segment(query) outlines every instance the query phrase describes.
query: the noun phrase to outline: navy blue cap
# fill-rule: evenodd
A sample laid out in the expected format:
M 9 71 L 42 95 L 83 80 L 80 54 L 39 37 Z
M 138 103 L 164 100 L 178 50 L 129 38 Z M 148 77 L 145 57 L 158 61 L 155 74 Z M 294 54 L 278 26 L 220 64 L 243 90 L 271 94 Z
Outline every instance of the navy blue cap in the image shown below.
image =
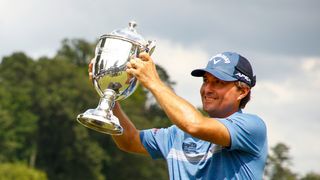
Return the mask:
M 241 81 L 247 84 L 251 87 L 254 87 L 256 83 L 256 77 L 257 76 L 253 75 L 253 71 L 250 62 L 245 58 L 237 53 L 231 52 L 223 52 L 225 53 L 218 54 L 212 57 L 208 62 L 207 66 L 203 69 L 196 69 L 191 72 L 191 76 L 201 77 L 207 72 L 211 74 L 221 80 L 226 81 Z

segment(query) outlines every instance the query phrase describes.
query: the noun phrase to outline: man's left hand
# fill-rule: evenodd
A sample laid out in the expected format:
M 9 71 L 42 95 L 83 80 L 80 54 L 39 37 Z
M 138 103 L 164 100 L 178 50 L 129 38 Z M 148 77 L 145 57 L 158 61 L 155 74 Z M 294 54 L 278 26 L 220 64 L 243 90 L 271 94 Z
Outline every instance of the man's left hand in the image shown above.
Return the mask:
M 148 53 L 144 52 L 142 53 L 140 53 L 138 58 L 134 58 L 130 60 L 131 61 L 127 63 L 127 68 L 126 72 L 136 77 L 142 86 L 143 86 L 148 89 L 150 89 L 158 83 L 162 82 L 161 81 L 158 74 L 156 70 L 156 67 L 152 59 Z

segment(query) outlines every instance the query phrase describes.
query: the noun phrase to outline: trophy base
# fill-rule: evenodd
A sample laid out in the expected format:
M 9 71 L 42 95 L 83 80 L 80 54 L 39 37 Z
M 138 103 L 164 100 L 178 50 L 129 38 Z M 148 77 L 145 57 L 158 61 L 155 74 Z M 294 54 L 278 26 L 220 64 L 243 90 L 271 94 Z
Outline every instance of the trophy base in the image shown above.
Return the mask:
M 77 121 L 81 124 L 88 128 L 95 130 L 102 133 L 113 135 L 120 135 L 123 133 L 123 129 L 119 124 L 118 118 L 111 114 L 110 119 L 107 119 L 105 113 L 106 115 L 105 111 L 101 110 L 94 109 L 90 109 L 83 113 L 78 115 L 77 117 Z

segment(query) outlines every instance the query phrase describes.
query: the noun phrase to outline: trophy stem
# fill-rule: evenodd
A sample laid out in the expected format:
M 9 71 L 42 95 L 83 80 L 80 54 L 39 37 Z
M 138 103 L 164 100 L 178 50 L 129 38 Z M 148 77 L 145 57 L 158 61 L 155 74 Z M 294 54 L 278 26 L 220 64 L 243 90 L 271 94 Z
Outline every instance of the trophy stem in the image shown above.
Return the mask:
M 100 98 L 100 100 L 99 104 L 97 108 L 102 110 L 109 111 L 107 112 L 111 111 L 114 106 L 115 102 L 115 95 L 116 95 L 115 91 L 111 90 L 112 89 L 107 89 L 103 95 L 104 96 Z
M 112 110 L 113 106 L 114 107 L 116 92 L 110 89 L 107 89 L 104 93 L 103 97 L 100 98 L 99 104 L 97 108 L 95 109 L 90 109 L 85 112 L 86 113 L 80 114 L 79 114 L 77 118 L 78 122 L 86 127 L 97 131 L 102 133 L 114 135 L 120 135 L 123 133 L 123 129 L 121 126 L 117 117 L 113 115 Z

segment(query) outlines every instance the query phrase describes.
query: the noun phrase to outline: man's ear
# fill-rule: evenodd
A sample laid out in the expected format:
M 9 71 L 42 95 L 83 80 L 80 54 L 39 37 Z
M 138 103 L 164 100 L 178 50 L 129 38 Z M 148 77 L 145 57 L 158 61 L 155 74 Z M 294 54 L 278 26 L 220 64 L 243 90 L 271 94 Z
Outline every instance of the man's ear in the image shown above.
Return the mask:
M 250 88 L 248 87 L 241 87 L 243 88 L 239 89 L 240 93 L 237 99 L 238 100 L 240 101 L 247 96 L 247 95 L 250 91 Z

